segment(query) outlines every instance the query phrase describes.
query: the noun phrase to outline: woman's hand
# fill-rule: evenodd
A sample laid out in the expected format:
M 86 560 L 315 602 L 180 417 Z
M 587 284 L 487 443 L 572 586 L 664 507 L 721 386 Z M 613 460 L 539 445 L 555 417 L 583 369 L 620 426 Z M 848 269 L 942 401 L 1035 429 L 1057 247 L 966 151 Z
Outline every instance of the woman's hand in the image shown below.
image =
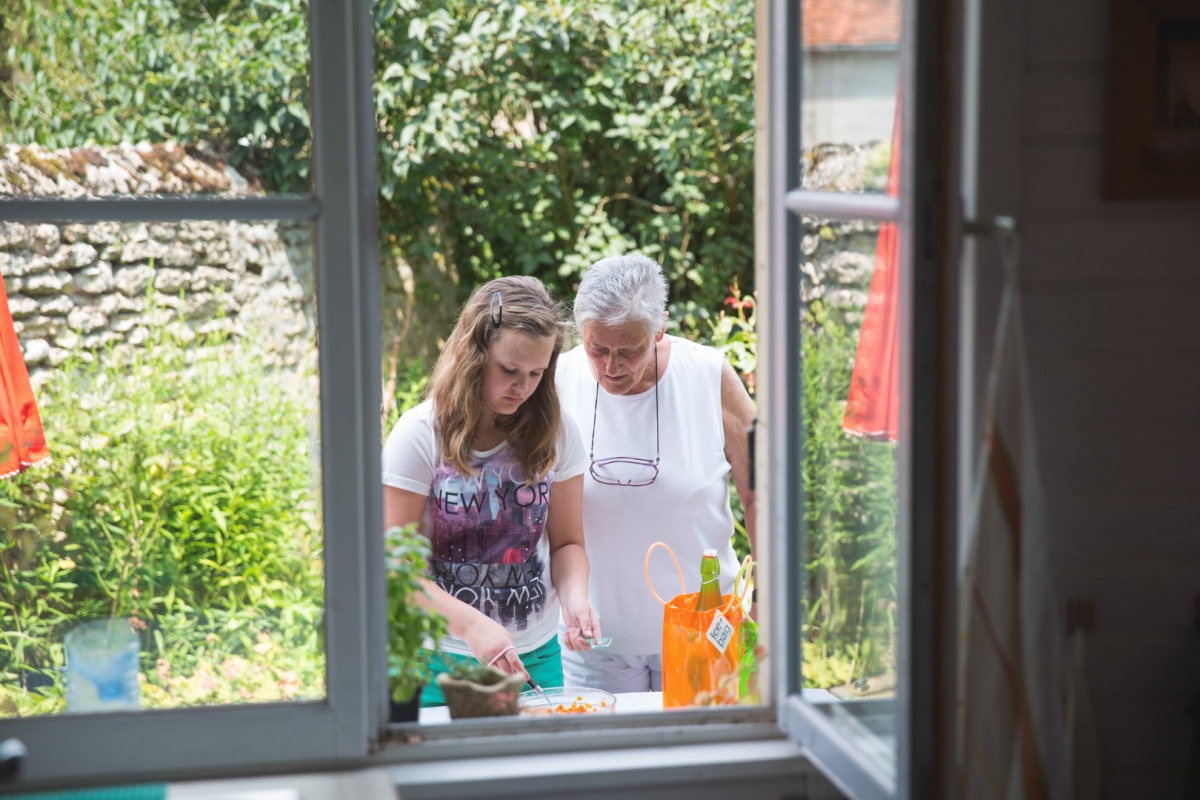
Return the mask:
M 560 596 L 563 618 L 566 628 L 563 638 L 563 645 L 570 651 L 591 650 L 587 638 L 599 638 L 602 634 L 599 620 L 587 600 L 586 595 L 573 598 Z
M 521 674 L 528 680 L 529 675 L 516 651 L 511 635 L 503 626 L 483 614 L 478 614 L 462 629 L 461 637 L 480 663 L 488 664 L 507 674 Z

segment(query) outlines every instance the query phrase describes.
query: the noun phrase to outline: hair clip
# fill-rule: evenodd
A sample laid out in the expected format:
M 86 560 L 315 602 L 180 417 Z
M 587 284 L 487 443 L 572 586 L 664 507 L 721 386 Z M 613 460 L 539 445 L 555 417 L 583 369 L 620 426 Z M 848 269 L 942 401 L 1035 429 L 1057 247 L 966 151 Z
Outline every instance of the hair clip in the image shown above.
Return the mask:
M 503 310 L 503 304 L 501 292 L 498 290 L 493 293 L 489 306 L 489 311 L 494 328 L 501 328 Z

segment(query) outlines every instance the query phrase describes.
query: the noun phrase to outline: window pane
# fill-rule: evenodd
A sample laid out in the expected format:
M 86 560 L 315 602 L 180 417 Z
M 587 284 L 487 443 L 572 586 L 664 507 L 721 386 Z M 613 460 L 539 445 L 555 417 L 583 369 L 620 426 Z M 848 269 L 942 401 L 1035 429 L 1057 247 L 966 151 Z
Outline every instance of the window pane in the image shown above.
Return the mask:
M 186 221 L 177 223 L 0 225 L 0 265 L 8 300 L 3 312 L 16 332 L 51 460 L 0 481 L 0 513 L 6 522 L 0 540 L 0 715 L 324 699 L 322 526 L 315 315 L 311 229 L 306 223 Z M 97 636 L 67 638 L 85 622 L 117 620 L 104 630 L 128 637 L 105 651 Z M 3 432 L 30 430 L 29 407 L 20 405 L 1 420 Z M 6 384 L 18 383 L 22 357 L 5 352 Z
M 26 149 L 0 169 L 0 195 L 202 194 L 253 191 L 308 193 L 310 128 L 308 102 L 308 5 L 306 0 L 182 0 L 46 0 L 21 5 L 23 18 L 7 26 L 2 45 L 16 54 L 2 74 L 11 76 L 4 135 L 9 142 L 46 148 Z
M 804 0 L 802 7 L 802 71 L 801 138 L 805 154 L 805 188 L 844 192 L 879 193 L 886 191 L 889 159 L 899 82 L 899 53 L 901 0 Z
M 804 273 L 802 284 L 803 488 L 804 492 L 805 576 L 801 673 L 805 698 L 824 711 L 867 753 L 894 775 L 894 700 L 897 683 L 896 505 L 898 388 L 897 285 L 894 226 L 804 217 L 803 231 Z

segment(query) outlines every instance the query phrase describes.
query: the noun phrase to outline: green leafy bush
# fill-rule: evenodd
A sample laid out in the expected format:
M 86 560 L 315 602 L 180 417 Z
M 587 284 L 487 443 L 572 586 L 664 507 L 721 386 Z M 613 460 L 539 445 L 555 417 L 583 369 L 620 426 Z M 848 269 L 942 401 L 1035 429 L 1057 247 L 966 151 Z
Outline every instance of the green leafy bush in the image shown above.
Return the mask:
M 0 512 L 7 534 L 0 542 L 0 611 L 7 621 L 0 633 L 0 683 L 22 691 L 57 683 L 65 631 L 79 619 L 126 616 L 142 632 L 144 668 L 166 658 L 174 679 L 231 657 L 252 658 L 264 639 L 294 655 L 309 692 L 319 686 L 322 661 L 319 638 L 323 590 L 318 481 L 310 452 L 308 424 L 314 406 L 307 378 L 274 373 L 262 364 L 252 341 L 234 342 L 163 325 L 144 348 L 111 352 L 89 364 L 68 361 L 39 392 L 39 404 L 54 463 L 0 483 Z
M 38 143 L 53 148 L 147 142 L 207 143 L 215 154 L 276 190 L 305 190 L 308 176 L 309 126 L 307 75 L 307 0 L 25 0 L 21 22 L 9 30 L 8 64 L 22 75 L 8 86 L 6 138 L 19 144 Z
M 427 639 L 436 644 L 447 631 L 446 619 L 416 598 L 427 591 L 419 580 L 426 577 L 429 543 L 417 530 L 416 525 L 388 529 L 385 542 L 388 561 L 386 575 L 388 602 L 389 656 L 389 684 L 393 701 L 400 703 L 410 700 L 418 688 L 426 682 L 432 674 L 423 646 Z
M 636 249 L 663 262 L 671 284 L 675 321 L 694 335 L 736 277 L 748 284 L 752 273 L 753 4 L 741 2 L 533 2 L 529 0 L 395 0 L 376 4 L 376 113 L 379 124 L 381 219 L 400 253 L 415 267 L 418 292 L 445 286 L 435 278 L 448 270 L 457 275 L 461 292 L 499 274 L 538 274 L 559 296 L 570 297 L 582 271 L 597 258 Z M 430 295 L 424 300 L 456 306 L 463 299 Z
M 895 523 L 896 507 L 895 452 L 892 444 L 868 441 L 844 432 L 842 422 L 856 350 L 856 333 L 817 300 L 805 313 L 802 335 L 804 434 L 802 469 L 807 540 L 805 573 L 807 599 L 805 633 L 827 665 L 805 667 L 806 686 L 829 685 L 807 682 L 821 675 L 873 675 L 893 668 L 896 596 L 896 556 Z

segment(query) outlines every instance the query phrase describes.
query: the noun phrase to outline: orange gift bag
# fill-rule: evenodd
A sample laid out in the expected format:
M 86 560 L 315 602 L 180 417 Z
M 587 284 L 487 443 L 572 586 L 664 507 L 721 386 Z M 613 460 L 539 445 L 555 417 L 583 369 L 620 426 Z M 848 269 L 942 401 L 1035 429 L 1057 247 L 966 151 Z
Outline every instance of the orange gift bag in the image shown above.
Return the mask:
M 743 565 L 735 580 L 733 593 L 722 596 L 720 607 L 703 612 L 695 611 L 700 592 L 686 593 L 682 574 L 677 559 L 669 546 L 662 542 L 655 542 L 647 551 L 644 564 L 644 572 L 649 589 L 664 607 L 662 655 L 663 683 L 663 708 L 672 708 L 702 705 L 733 705 L 738 699 L 740 645 L 739 637 L 743 616 L 743 597 L 749 585 L 749 562 Z M 664 600 L 654 588 L 649 572 L 650 555 L 658 546 L 666 549 L 674 562 L 680 581 L 681 593 L 669 601 Z M 746 579 L 740 594 L 737 588 L 744 575 Z

